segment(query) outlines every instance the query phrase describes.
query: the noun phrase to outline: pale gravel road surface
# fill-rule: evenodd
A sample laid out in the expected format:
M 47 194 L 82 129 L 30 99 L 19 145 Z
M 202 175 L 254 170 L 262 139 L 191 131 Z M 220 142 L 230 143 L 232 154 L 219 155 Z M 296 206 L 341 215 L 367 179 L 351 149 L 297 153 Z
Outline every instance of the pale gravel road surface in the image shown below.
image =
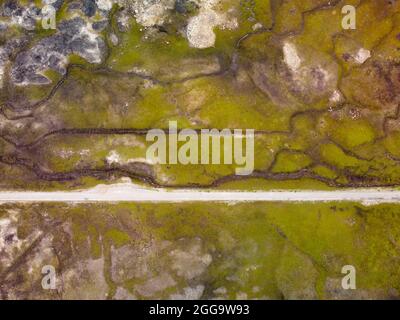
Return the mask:
M 385 189 L 372 189 L 325 191 L 281 191 L 255 192 L 237 191 L 195 190 L 188 189 L 180 190 L 171 190 L 146 188 L 130 183 L 119 183 L 111 185 L 100 185 L 92 189 L 72 191 L 43 192 L 23 191 L 19 192 L 9 191 L 0 192 L 0 203 L 13 202 L 66 202 L 71 203 L 94 202 L 152 202 L 156 203 L 203 202 L 314 202 L 346 201 L 367 204 L 392 203 L 400 203 L 400 191 Z

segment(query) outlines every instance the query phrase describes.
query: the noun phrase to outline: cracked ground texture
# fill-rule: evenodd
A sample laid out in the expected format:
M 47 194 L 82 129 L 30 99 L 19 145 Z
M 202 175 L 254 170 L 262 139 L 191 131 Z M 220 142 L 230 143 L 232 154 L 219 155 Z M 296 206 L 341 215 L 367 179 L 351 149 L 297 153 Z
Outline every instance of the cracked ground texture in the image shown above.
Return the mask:
M 0 4 L 0 190 L 70 190 L 117 182 L 123 177 L 147 186 L 170 188 L 205 188 L 251 190 L 292 189 L 331 190 L 344 188 L 400 187 L 400 0 L 87 0 L 83 1 L 59 0 L 55 2 L 57 29 L 44 30 L 41 25 L 42 1 L 2 0 Z M 327 204 L 285 204 L 89 205 L 0 205 L 0 299 L 94 299 L 215 298 L 302 299 L 399 298 L 399 209 L 397 205 L 364 207 L 356 204 L 331 203 Z M 236 176 L 234 165 L 160 165 L 146 162 L 146 134 L 151 128 L 167 129 L 170 121 L 177 121 L 180 128 L 205 129 L 255 129 L 255 171 L 249 176 Z M 341 266 L 354 264 L 360 271 L 359 289 L 351 292 L 340 290 Z M 58 274 L 57 291 L 43 291 L 41 287 L 41 266 L 55 265 Z M 357 8 L 357 30 L 342 30 L 342 7 L 349 4 Z
M 392 187 L 400 184 L 398 111 L 399 99 L 400 20 L 398 1 L 349 1 L 357 7 L 357 29 L 348 31 L 341 28 L 343 1 L 194 1 L 118 1 L 99 4 L 93 2 L 57 1 L 58 30 L 42 30 L 33 13 L 38 1 L 1 1 L 1 60 L 2 82 L 0 98 L 0 187 L 4 189 L 43 189 L 88 187 L 100 182 L 112 182 L 124 177 L 153 186 L 172 187 L 208 187 L 258 189 L 292 188 Z M 148 144 L 144 135 L 152 128 L 166 129 L 170 120 L 178 121 L 179 128 L 250 128 L 256 130 L 256 168 L 251 176 L 237 177 L 233 165 L 155 165 L 145 161 Z M 196 20 L 207 20 L 207 15 L 213 15 L 210 32 L 197 31 Z M 196 38 L 212 37 L 198 44 Z M 119 161 L 109 161 L 110 155 L 116 155 Z M 188 27 L 195 35 L 188 35 Z

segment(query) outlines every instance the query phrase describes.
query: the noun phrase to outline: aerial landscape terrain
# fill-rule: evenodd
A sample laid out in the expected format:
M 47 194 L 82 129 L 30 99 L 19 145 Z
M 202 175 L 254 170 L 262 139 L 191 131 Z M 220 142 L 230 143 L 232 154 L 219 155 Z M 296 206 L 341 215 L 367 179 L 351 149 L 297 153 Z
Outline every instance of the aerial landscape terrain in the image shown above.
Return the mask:
M 347 299 L 400 299 L 400 192 L 400 133 L 400 0 L 385 0 L 1 0 L 0 5 L 0 299 Z M 129 185 L 146 190 L 163 190 L 163 200 L 134 202 L 135 192 L 125 200 L 90 201 L 84 190 L 95 190 L 100 184 L 103 188 Z M 216 197 L 225 192 L 289 192 L 288 201 L 267 201 L 240 201 L 234 197 L 228 201 L 196 201 L 196 192 L 215 192 Z M 344 270 L 349 266 L 357 271 L 357 288 L 343 288 Z M 295 201 L 290 192 L 327 192 L 316 201 Z M 55 271 L 55 288 L 43 288 L 44 268 L 51 265 Z M 184 201 L 166 201 L 171 190 L 191 193 Z M 149 150 L 154 150 L 155 135 L 161 141 L 165 132 L 164 149 L 158 149 L 157 158 L 149 158 Z M 360 198 L 333 199 L 328 195 L 350 190 Z M 63 199 L 60 193 L 81 192 L 80 202 Z M 203 132 L 225 132 L 215 139 L 211 134 L 205 148 Z M 48 196 L 40 201 L 29 201 L 38 191 Z M 375 192 L 368 202 L 361 195 L 368 190 Z M 397 196 L 378 196 L 386 191 Z
M 25 205 L 5 204 L 0 207 L 0 247 L 4 247 L 0 259 L 0 293 L 2 299 L 398 299 L 400 287 L 399 259 L 400 233 L 400 207 L 385 205 L 367 207 L 353 203 L 294 204 L 252 203 L 231 205 L 221 204 L 111 204 L 104 205 L 94 204 L 68 205 L 58 204 Z M 342 287 L 342 268 L 345 264 L 357 268 L 357 290 L 345 291 Z M 53 265 L 57 272 L 57 290 L 42 290 L 42 266 Z

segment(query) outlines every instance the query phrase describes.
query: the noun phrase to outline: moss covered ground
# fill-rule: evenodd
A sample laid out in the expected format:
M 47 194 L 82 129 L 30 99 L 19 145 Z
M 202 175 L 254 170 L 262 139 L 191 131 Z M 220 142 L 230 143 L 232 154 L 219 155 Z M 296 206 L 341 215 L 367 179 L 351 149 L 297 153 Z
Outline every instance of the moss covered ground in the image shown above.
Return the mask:
M 104 205 L 85 204 L 72 206 L 61 204 L 5 205 L 0 206 L 0 221 L 7 226 L 2 232 L 8 236 L 8 249 L 3 251 L 0 266 L 3 298 L 91 298 L 170 299 L 175 297 L 243 299 L 378 299 L 396 298 L 399 294 L 398 248 L 400 239 L 399 221 L 400 213 L 397 205 L 364 206 L 352 203 L 293 204 L 264 203 L 232 204 L 126 204 Z M 55 265 L 58 274 L 57 291 L 43 291 L 40 284 L 42 265 Z M 357 290 L 343 290 L 341 283 L 343 278 L 342 267 L 349 264 L 356 268 Z
M 91 186 L 87 181 L 111 182 L 123 175 L 141 181 L 144 154 L 150 143 L 135 143 L 143 139 L 135 131 L 155 128 L 166 129 L 170 121 L 177 121 L 179 128 L 253 129 L 257 132 L 255 149 L 256 159 L 254 175 L 241 178 L 249 190 L 259 187 L 270 189 L 277 184 L 323 188 L 396 186 L 400 183 L 399 158 L 398 104 L 400 44 L 399 4 L 395 2 L 368 0 L 351 2 L 357 9 L 357 30 L 344 30 L 341 26 L 343 1 L 247 1 L 223 0 L 212 9 L 230 21 L 233 27 L 214 27 L 215 44 L 203 50 L 192 46 L 184 34 L 188 21 L 203 12 L 191 7 L 182 12 L 170 10 L 162 26 L 143 26 L 140 19 L 126 12 L 123 1 L 113 7 L 107 17 L 109 24 L 100 34 L 108 46 L 101 64 L 92 64 L 75 54 L 68 57 L 67 73 L 63 76 L 49 69 L 45 74 L 53 83 L 43 86 L 16 86 L 7 80 L 1 94 L 2 107 L 0 141 L 2 188 L 67 188 Z M 145 163 L 147 173 L 155 184 L 162 186 L 187 186 L 191 185 L 225 187 L 223 182 L 234 176 L 234 167 L 229 165 L 212 166 L 156 165 Z M 31 33 L 26 49 L 32 48 L 38 41 L 53 34 L 39 29 Z M 107 155 L 114 150 L 126 160 L 113 165 L 113 175 L 108 174 Z M 62 22 L 73 14 L 66 1 L 57 15 Z M 287 64 L 290 52 L 300 58 L 301 64 L 296 71 Z M 23 30 L 14 27 L 2 35 L 2 41 L 23 34 Z M 128 130 L 122 137 L 112 134 L 121 129 Z M 119 27 L 122 12 L 126 21 L 125 28 Z M 90 129 L 102 130 L 103 134 L 91 135 Z M 368 58 L 360 61 L 360 54 L 366 52 Z M 113 37 L 118 39 L 117 45 L 111 41 Z M 263 178 L 263 183 L 252 183 Z

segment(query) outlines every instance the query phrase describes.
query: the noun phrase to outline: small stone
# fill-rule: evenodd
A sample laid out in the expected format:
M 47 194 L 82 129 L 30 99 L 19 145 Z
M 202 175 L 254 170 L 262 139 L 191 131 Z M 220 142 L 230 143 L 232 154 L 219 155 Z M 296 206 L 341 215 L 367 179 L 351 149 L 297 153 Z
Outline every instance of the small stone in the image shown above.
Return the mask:
M 99 21 L 95 22 L 92 24 L 92 28 L 97 31 L 103 31 L 108 25 L 108 21 L 106 20 L 102 20 L 104 21 Z
M 91 17 L 95 15 L 97 8 L 96 2 L 93 0 L 84 0 L 83 4 L 83 8 L 82 9 L 86 16 Z
M 357 64 L 362 64 L 366 61 L 371 57 L 371 54 L 369 50 L 362 48 L 357 52 L 357 53 L 355 57 L 354 58 Z
M 118 37 L 113 33 L 111 34 L 110 35 L 110 39 L 111 43 L 115 46 L 117 46 L 119 42 Z

